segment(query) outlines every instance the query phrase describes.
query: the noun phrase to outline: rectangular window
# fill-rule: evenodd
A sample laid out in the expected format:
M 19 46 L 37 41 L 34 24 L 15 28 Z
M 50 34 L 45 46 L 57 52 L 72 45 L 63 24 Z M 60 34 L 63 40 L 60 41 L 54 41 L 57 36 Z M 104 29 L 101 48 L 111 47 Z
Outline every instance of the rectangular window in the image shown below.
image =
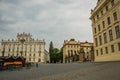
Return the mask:
M 115 28 L 116 32 L 116 38 L 120 38 L 120 28 L 118 24 Z
M 110 17 L 107 18 L 108 24 L 109 26 L 111 24 Z
M 13 46 L 12 52 L 14 53 L 14 49 L 15 49 Z
M 99 36 L 99 45 L 102 45 L 102 38 L 103 37 Z
M 98 46 L 98 42 L 97 38 L 95 38 L 95 42 L 96 48 Z
M 114 6 L 114 0 L 111 0 L 111 5 Z
M 39 56 L 41 56 L 41 53 L 39 53 Z
M 100 23 L 98 26 L 98 31 L 100 31 Z
M 35 61 L 35 58 L 32 59 Z
M 118 49 L 120 52 L 120 43 L 118 43 Z
M 96 33 L 96 28 L 94 28 L 94 32 Z
M 106 33 L 103 34 L 104 38 L 104 43 L 107 43 L 107 37 Z
M 26 55 L 26 50 L 25 52 L 25 57 Z
M 94 23 L 95 22 L 95 18 L 93 18 Z
M 31 58 L 29 58 L 29 61 L 31 61 Z
M 97 15 L 97 19 L 99 19 L 99 15 Z
M 27 51 L 27 44 L 25 47 L 25 51 Z
M 32 45 L 30 45 L 30 53 L 32 49 Z
M 111 42 L 113 39 L 113 37 L 112 30 L 109 30 L 109 36 Z
M 101 47 L 101 55 L 103 55 L 103 49 Z
M 108 54 L 108 47 L 105 47 L 106 54 Z
M 108 11 L 108 6 L 106 6 L 106 11 Z
M 10 49 L 9 47 L 9 51 L 10 53 Z
M 105 22 L 103 20 L 102 25 L 104 29 L 105 27 Z
M 103 15 L 103 11 L 101 11 L 101 15 Z
M 111 45 L 111 52 L 114 52 L 114 45 Z
M 35 57 L 35 54 L 32 55 Z
M 96 56 L 98 56 L 98 50 L 96 50 Z
M 115 12 L 113 14 L 114 20 L 115 22 L 118 18 L 117 17 L 117 13 Z

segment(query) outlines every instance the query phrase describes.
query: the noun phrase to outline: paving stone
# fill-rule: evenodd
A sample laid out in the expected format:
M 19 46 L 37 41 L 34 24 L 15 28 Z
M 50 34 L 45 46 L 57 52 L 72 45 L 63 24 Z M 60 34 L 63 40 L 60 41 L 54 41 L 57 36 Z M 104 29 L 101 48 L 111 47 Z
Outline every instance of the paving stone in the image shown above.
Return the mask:
M 38 64 L 41 66 L 37 67 L 39 68 L 33 67 L 30 69 L 23 68 L 22 70 L 16 71 L 1 71 L 0 74 L 0 80 L 120 80 L 120 75 L 119 77 L 120 71 L 120 62 L 108 62 L 110 63 L 104 62 L 106 63 L 82 63 L 66 64 Z

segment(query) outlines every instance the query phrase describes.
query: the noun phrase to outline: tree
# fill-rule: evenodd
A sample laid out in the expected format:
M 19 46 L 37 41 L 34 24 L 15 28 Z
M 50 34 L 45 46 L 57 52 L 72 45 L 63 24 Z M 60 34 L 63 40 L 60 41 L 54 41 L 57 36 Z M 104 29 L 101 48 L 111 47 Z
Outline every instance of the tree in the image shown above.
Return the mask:
M 53 44 L 51 40 L 49 48 L 50 59 L 50 63 L 54 63 L 61 62 L 62 64 L 63 58 L 63 48 L 62 48 L 59 50 L 58 48 L 54 48 L 53 45 Z
M 54 48 L 53 51 L 53 57 L 54 55 L 53 59 L 54 63 L 57 63 L 58 62 L 62 63 L 63 59 L 63 48 L 62 48 L 59 50 L 58 48 Z
M 53 42 L 51 41 L 49 46 L 49 50 L 50 60 L 50 64 L 52 62 L 53 54 L 53 50 L 54 46 L 53 48 Z
M 58 48 L 54 48 L 53 51 L 53 61 L 54 63 L 59 62 L 59 49 Z
M 60 60 L 62 64 L 63 60 L 63 46 L 60 50 L 60 55 L 59 53 L 60 56 Z

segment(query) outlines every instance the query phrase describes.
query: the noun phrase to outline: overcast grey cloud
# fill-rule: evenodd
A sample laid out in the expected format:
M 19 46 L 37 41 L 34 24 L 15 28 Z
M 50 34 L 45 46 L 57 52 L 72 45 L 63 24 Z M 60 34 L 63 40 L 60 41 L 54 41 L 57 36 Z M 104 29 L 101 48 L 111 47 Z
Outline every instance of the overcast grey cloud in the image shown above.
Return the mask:
M 46 43 L 46 47 L 48 48 L 49 42 L 52 41 L 53 41 L 55 47 L 56 47 L 60 48 L 62 45 L 64 40 L 68 40 L 71 38 L 75 38 L 76 40 L 85 41 L 87 40 L 88 41 L 92 42 L 93 40 L 92 35 L 91 22 L 89 19 L 90 15 L 90 11 L 95 5 L 97 0 L 0 0 L 0 39 L 16 39 L 17 32 L 18 33 L 23 33 L 21 32 L 31 33 L 35 39 L 45 39 Z

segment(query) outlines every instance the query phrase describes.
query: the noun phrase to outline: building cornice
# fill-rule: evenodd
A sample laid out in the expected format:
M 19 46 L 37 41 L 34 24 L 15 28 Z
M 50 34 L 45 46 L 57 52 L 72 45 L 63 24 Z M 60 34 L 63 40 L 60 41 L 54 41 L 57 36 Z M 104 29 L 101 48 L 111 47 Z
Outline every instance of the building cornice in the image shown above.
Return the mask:
M 103 8 L 103 6 L 107 4 L 110 0 L 103 0 L 99 3 L 98 3 L 94 9 L 94 10 L 91 11 L 91 15 L 90 19 L 92 19 L 93 16 L 99 11 Z

